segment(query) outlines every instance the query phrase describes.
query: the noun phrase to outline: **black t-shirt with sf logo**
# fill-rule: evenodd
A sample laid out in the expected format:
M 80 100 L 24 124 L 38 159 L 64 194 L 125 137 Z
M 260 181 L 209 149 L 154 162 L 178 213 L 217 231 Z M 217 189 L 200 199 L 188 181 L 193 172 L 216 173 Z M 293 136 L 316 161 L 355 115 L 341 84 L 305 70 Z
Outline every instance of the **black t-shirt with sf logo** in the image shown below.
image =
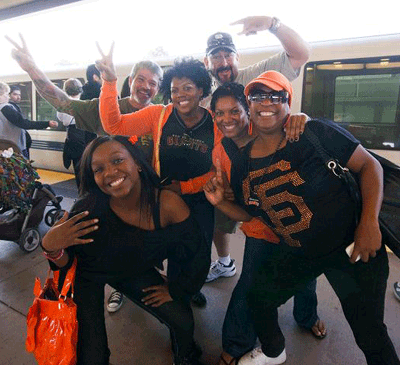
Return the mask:
M 289 143 L 282 149 L 277 151 L 271 163 L 270 156 L 262 158 L 249 158 L 250 148 L 246 148 L 232 166 L 232 181 L 237 199 L 246 210 L 253 216 L 260 216 L 281 238 L 284 243 L 292 247 L 299 253 L 312 257 L 324 256 L 340 247 L 350 244 L 353 240 L 355 225 L 355 207 L 342 180 L 333 175 L 324 165 L 314 145 L 303 135 L 298 143 Z M 308 122 L 306 128 L 310 128 L 318 138 L 328 155 L 338 160 L 341 165 L 345 166 L 359 143 L 351 134 L 333 122 L 325 120 L 313 120 Z
M 161 179 L 166 179 L 166 183 L 170 183 L 173 180 L 182 181 L 186 181 L 192 178 L 200 176 L 210 171 L 212 164 L 212 151 L 214 147 L 214 128 L 212 118 L 209 112 L 205 110 L 204 116 L 200 122 L 191 128 L 187 128 L 174 108 L 163 128 L 160 143 L 159 151 L 160 159 Z

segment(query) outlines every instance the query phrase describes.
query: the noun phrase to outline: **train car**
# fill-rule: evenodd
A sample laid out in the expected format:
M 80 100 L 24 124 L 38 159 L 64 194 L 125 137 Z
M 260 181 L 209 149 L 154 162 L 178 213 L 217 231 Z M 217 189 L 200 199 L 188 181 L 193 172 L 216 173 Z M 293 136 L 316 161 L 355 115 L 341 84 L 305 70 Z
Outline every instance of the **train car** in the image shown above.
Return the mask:
M 293 83 L 295 97 L 292 104 L 293 112 L 303 111 L 312 117 L 325 117 L 335 121 L 347 129 L 361 141 L 364 146 L 400 165 L 400 33 L 390 35 L 358 38 L 311 43 L 312 53 L 308 63 L 303 67 L 298 78 Z M 35 162 L 35 167 L 63 172 L 67 171 L 62 164 L 62 151 L 66 133 L 64 127 L 60 126 L 58 130 L 29 131 L 32 137 L 31 157 Z M 22 90 L 22 110 L 27 117 L 36 120 L 56 120 L 56 110 L 36 92 L 33 84 L 27 75 L 16 75 L 2 79 L 10 84 L 18 84 Z M 266 58 L 280 51 L 281 47 L 274 46 L 244 50 L 240 51 L 240 66 L 244 67 Z M 48 77 L 61 88 L 67 78 L 72 77 L 84 79 L 85 69 L 76 69 L 59 72 L 47 72 Z M 120 90 L 124 80 L 129 73 L 132 65 L 116 65 Z M 172 59 L 157 60 L 162 67 L 168 67 L 173 61 Z M 202 60 L 204 55 L 198 54 L 192 56 Z

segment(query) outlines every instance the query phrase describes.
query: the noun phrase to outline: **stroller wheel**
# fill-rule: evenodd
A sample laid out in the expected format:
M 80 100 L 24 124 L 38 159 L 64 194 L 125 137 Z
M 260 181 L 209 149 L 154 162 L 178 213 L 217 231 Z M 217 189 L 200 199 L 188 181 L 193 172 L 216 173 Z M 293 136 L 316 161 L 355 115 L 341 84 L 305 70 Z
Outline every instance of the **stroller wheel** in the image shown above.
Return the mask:
M 46 214 L 44 219 L 46 224 L 50 227 L 54 225 L 54 223 L 60 219 L 61 219 L 64 214 L 65 210 L 54 208 L 52 209 L 50 209 Z
M 35 250 L 39 245 L 41 241 L 41 237 L 40 233 L 37 229 L 33 228 L 28 228 L 22 232 L 21 236 L 19 240 L 19 246 L 23 251 L 27 252 L 31 252 Z

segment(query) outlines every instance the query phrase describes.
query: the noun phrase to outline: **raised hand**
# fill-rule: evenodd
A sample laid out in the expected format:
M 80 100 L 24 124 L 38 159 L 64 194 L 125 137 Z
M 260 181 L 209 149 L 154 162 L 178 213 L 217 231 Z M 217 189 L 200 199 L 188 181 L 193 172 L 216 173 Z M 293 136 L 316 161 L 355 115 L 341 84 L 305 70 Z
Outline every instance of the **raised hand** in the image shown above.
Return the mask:
M 15 47 L 12 51 L 12 57 L 17 61 L 20 66 L 24 71 L 29 72 L 31 69 L 36 67 L 35 63 L 28 49 L 25 41 L 22 35 L 20 33 L 19 35 L 22 45 L 21 47 L 16 41 L 15 41 L 6 35 L 5 38 Z
M 264 16 L 251 16 L 239 20 L 230 24 L 231 25 L 243 24 L 243 27 L 242 32 L 238 33 L 240 35 L 245 34 L 246 36 L 251 35 L 257 34 L 258 31 L 269 30 L 272 24 L 272 17 Z
M 98 42 L 96 42 L 96 45 L 101 55 L 102 59 L 98 60 L 95 61 L 96 66 L 97 68 L 101 73 L 102 78 L 107 81 L 115 81 L 117 78 L 116 71 L 115 67 L 113 63 L 113 59 L 114 41 L 112 44 L 110 48 L 110 50 L 108 54 L 104 54 Z
M 81 237 L 98 229 L 97 222 L 98 224 L 98 219 L 93 219 L 85 221 L 80 221 L 90 213 L 86 211 L 68 219 L 68 212 L 65 212 L 62 218 L 52 227 L 50 229 L 43 238 L 42 243 L 43 248 L 47 251 L 55 251 L 75 245 L 81 244 L 85 244 L 93 242 L 93 239 L 82 239 Z

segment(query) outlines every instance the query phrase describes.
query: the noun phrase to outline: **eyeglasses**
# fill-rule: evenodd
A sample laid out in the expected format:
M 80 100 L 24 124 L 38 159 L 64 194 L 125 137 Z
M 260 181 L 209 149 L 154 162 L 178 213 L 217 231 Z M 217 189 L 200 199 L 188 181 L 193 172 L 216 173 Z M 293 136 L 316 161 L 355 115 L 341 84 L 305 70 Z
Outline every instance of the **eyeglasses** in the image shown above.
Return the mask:
M 289 97 L 289 93 L 284 91 L 272 91 L 274 92 L 267 93 L 257 92 L 248 96 L 248 101 L 258 103 L 264 103 L 267 99 L 270 103 L 275 104 L 285 103 L 288 102 Z

